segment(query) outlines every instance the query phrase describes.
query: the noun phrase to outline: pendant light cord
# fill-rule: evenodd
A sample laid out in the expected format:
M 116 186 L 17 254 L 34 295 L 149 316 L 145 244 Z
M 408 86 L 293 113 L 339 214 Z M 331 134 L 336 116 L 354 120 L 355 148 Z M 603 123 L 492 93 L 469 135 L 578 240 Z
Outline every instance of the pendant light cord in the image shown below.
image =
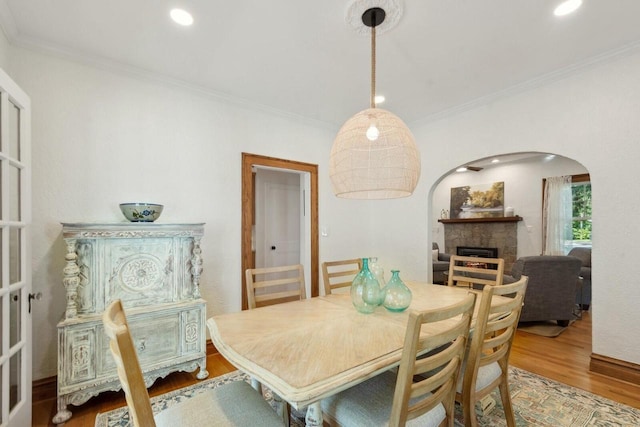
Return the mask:
M 371 34 L 371 87 L 370 104 L 370 108 L 375 108 L 375 94 L 376 72 L 376 26 L 373 24 Z

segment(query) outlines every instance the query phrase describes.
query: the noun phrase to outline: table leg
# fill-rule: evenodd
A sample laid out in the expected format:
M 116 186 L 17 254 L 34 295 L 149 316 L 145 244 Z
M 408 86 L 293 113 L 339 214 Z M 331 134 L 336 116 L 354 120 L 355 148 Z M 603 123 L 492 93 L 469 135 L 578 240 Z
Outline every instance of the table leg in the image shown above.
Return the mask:
M 289 427 L 290 421 L 290 413 L 288 403 L 282 400 L 282 398 L 277 394 L 273 392 L 273 399 L 276 407 L 276 411 L 283 421 L 286 427 Z
M 323 427 L 323 417 L 320 402 L 316 402 L 309 405 L 307 409 L 305 420 L 306 424 L 306 427 Z
M 275 406 L 276 413 L 282 417 L 285 427 L 289 427 L 290 419 L 290 415 L 289 408 L 287 402 L 283 401 L 281 397 L 275 393 L 273 393 L 273 398 Z M 253 388 L 261 394 L 263 394 L 262 387 L 261 383 L 256 379 L 252 377 L 250 381 Z

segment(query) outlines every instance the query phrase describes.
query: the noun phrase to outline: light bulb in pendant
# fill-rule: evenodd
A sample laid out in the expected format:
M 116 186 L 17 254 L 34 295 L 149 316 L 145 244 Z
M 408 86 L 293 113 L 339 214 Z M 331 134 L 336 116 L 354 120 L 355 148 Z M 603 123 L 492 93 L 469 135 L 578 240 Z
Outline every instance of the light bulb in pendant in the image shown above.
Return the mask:
M 366 136 L 370 141 L 374 141 L 378 139 L 379 135 L 379 129 L 372 123 L 366 132 Z

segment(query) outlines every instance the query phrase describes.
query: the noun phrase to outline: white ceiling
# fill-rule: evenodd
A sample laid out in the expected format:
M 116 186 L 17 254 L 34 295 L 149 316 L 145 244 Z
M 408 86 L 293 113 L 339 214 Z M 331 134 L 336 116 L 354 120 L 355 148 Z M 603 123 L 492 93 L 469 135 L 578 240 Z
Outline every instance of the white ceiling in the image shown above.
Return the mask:
M 17 45 L 57 52 L 96 64 L 125 69 L 165 80 L 186 84 L 213 94 L 321 121 L 338 128 L 353 113 L 368 107 L 369 97 L 370 38 L 358 34 L 345 23 L 346 0 L 302 1 L 231 0 L 226 2 L 200 0 L 0 0 L 0 21 L 10 41 Z M 551 13 L 560 0 L 398 0 L 403 7 L 403 14 L 396 27 L 378 37 L 377 90 L 388 98 L 381 107 L 392 111 L 410 123 L 469 106 L 547 79 L 560 77 L 579 68 L 640 47 L 640 0 L 587 0 L 575 14 L 558 19 Z M 178 5 L 194 14 L 195 24 L 191 27 L 181 27 L 169 20 L 168 11 Z

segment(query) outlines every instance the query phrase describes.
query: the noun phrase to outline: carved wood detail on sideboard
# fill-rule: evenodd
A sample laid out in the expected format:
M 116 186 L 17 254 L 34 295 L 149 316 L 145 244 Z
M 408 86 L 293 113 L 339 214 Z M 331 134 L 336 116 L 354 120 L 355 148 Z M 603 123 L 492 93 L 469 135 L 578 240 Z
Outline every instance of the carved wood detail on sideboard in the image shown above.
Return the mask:
M 206 379 L 206 332 L 205 327 L 206 307 L 199 290 L 202 262 L 200 243 L 204 232 L 204 224 L 114 223 L 110 224 L 64 223 L 62 233 L 66 246 L 65 263 L 62 280 L 66 293 L 66 306 L 63 319 L 58 323 L 58 359 L 57 412 L 52 421 L 57 424 L 67 421 L 71 416 L 68 405 L 79 405 L 102 392 L 121 388 L 109 349 L 109 342 L 102 328 L 101 314 L 114 299 L 121 299 L 125 308 L 147 387 L 151 386 L 155 380 L 176 371 L 194 371 L 199 368 L 197 378 Z

